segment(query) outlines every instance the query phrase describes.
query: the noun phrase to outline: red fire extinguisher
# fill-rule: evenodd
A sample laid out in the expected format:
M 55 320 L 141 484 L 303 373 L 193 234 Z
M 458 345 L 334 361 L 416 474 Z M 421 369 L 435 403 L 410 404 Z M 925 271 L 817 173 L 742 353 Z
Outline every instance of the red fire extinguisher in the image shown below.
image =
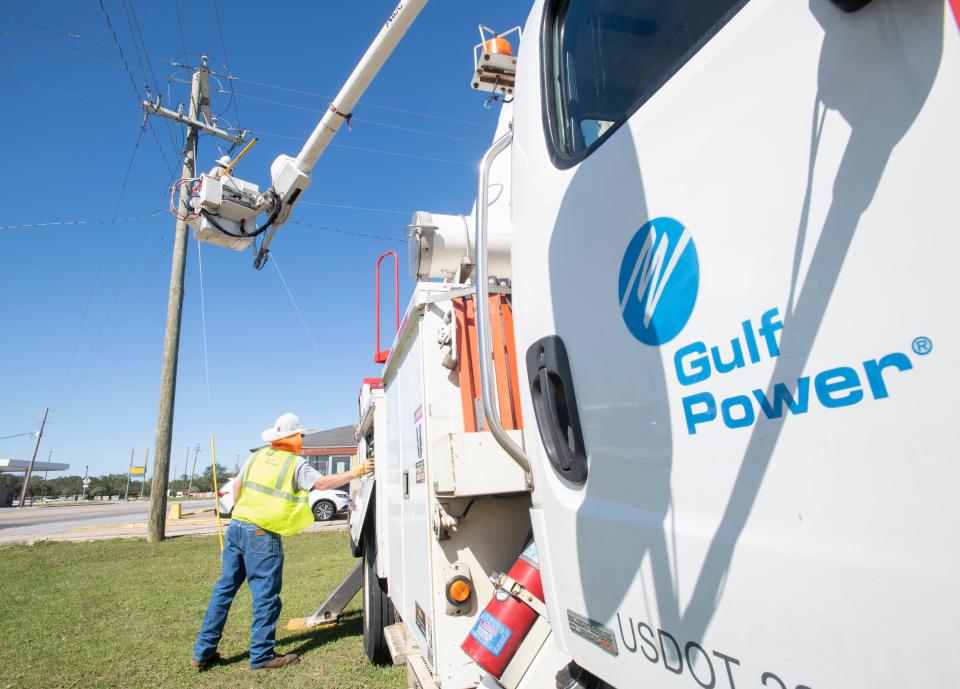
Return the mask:
M 499 679 L 520 645 L 536 621 L 539 613 L 503 588 L 499 586 L 487 606 L 479 615 L 467 638 L 461 645 L 464 652 L 490 674 Z M 521 585 L 542 604 L 544 597 L 535 542 L 531 539 L 508 573 L 508 577 Z

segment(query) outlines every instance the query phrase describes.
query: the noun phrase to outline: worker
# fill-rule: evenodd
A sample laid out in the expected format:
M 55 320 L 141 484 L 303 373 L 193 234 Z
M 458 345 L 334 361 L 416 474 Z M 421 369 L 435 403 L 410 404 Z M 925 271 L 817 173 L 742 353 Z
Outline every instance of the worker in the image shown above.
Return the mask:
M 232 601 L 245 579 L 251 589 L 253 608 L 249 662 L 252 671 L 279 669 L 299 662 L 295 654 L 279 655 L 275 654 L 275 630 L 281 609 L 280 597 L 284 557 L 281 537 L 296 534 L 315 520 L 307 498 L 310 489 L 332 489 L 372 471 L 374 462 L 367 460 L 354 470 L 327 476 L 322 475 L 300 456 L 303 434 L 307 431 L 296 414 L 286 413 L 260 435 L 271 445 L 254 451 L 230 486 L 236 499 L 222 554 L 222 572 L 214 587 L 194 648 L 192 667 L 202 670 L 222 660 L 217 649 Z
M 220 179 L 230 164 L 231 160 L 229 156 L 223 154 L 216 162 L 217 164 L 208 172 L 209 176 L 215 179 Z

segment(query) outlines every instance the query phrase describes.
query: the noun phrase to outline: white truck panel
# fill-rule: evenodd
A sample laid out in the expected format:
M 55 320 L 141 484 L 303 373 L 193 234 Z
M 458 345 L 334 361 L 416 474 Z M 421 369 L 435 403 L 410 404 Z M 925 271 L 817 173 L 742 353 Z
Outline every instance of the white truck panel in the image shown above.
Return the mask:
M 960 31 L 943 0 L 876 1 L 848 16 L 825 0 L 795 3 L 752 0 L 595 152 L 568 170 L 552 165 L 543 129 L 539 42 L 527 41 L 520 52 L 513 166 L 514 288 L 519 360 L 534 340 L 560 334 L 568 350 L 590 464 L 583 488 L 561 481 L 546 461 L 528 395 L 524 397 L 525 441 L 534 466 L 533 520 L 557 645 L 616 688 L 686 686 L 713 681 L 717 687 L 948 686 L 960 684 L 960 672 L 944 660 L 917 661 L 956 640 L 960 601 L 952 580 L 959 554 L 956 452 L 960 435 L 949 399 L 960 378 L 952 353 L 960 336 L 954 312 L 955 186 L 960 134 L 957 126 Z M 630 241 L 648 221 L 673 217 L 688 230 L 697 251 L 699 290 L 687 323 L 673 340 L 651 344 L 638 341 L 625 324 L 618 281 Z M 616 656 L 571 631 L 567 610 L 587 617 L 616 638 Z M 795 411 L 767 414 L 778 385 L 805 400 Z M 538 34 L 543 3 L 535 4 L 526 35 Z M 726 374 L 715 363 L 734 360 L 737 347 L 744 362 Z

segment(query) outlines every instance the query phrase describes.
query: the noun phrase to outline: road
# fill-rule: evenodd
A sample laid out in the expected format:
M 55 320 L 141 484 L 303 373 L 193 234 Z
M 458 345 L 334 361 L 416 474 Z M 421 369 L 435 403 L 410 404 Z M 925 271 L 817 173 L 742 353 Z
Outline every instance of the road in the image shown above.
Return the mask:
M 41 540 L 90 540 L 123 537 L 145 537 L 150 502 L 144 501 L 91 502 L 82 504 L 66 503 L 22 508 L 0 508 L 0 543 L 29 543 Z M 182 501 L 183 518 L 178 520 L 167 518 L 166 534 L 170 536 L 216 533 L 217 528 L 212 499 Z M 312 525 L 309 530 L 333 530 L 346 528 L 346 517 L 342 515 L 332 521 Z M 224 529 L 229 522 L 225 519 L 223 523 Z
M 121 527 L 146 522 L 149 511 L 149 501 L 125 501 L 93 502 L 78 504 L 66 503 L 22 508 L 0 508 L 0 542 L 30 541 L 50 537 L 68 537 L 72 534 L 79 536 L 92 532 L 98 527 L 104 527 L 103 532 L 111 531 L 110 527 Z M 184 511 L 196 512 L 213 507 L 213 499 L 184 501 Z

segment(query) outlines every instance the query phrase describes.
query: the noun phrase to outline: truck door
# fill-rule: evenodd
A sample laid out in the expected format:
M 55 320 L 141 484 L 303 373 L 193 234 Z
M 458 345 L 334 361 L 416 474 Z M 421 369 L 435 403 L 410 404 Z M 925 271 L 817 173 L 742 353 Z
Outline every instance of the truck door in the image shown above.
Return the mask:
M 616 687 L 667 686 L 738 687 L 943 686 L 959 679 L 945 661 L 916 662 L 937 639 L 951 638 L 960 607 L 950 576 L 960 552 L 954 529 L 960 510 L 946 485 L 956 485 L 959 430 L 949 411 L 960 373 L 952 358 L 959 331 L 955 313 L 956 194 L 959 31 L 945 0 L 876 0 L 851 13 L 828 0 L 540 0 L 530 16 L 519 58 L 513 151 L 513 284 L 519 357 L 526 365 L 525 442 L 534 466 L 533 520 L 554 631 L 575 660 Z

